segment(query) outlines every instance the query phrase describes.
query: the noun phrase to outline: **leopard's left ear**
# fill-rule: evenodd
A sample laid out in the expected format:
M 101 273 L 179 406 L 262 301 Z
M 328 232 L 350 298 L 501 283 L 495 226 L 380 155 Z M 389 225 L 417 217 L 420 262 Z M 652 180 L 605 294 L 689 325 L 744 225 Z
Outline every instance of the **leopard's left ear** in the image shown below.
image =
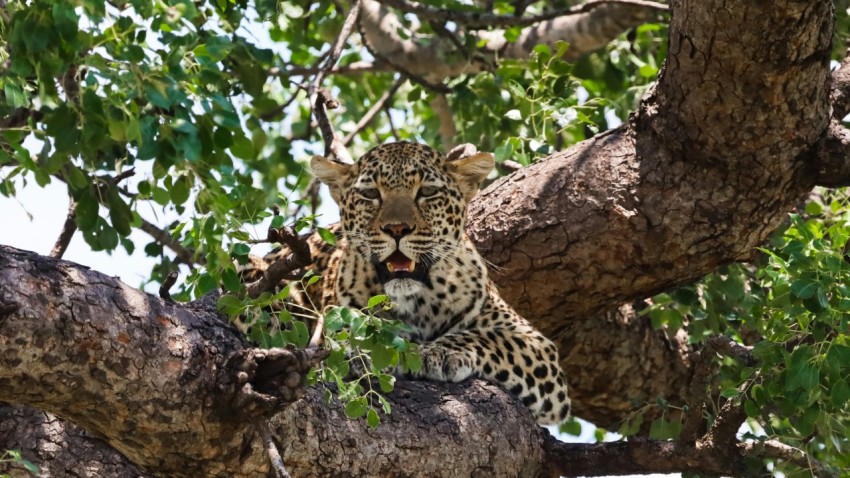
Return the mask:
M 450 172 L 460 184 L 466 201 L 470 200 L 478 190 L 479 184 L 484 180 L 494 167 L 494 157 L 492 153 L 484 152 L 478 153 L 455 160 L 447 161 L 446 164 Z
M 354 165 L 336 162 L 321 156 L 316 155 L 312 157 L 310 164 L 313 175 L 320 181 L 328 185 L 332 196 L 337 203 L 340 203 L 342 190 L 347 186 L 351 179 Z

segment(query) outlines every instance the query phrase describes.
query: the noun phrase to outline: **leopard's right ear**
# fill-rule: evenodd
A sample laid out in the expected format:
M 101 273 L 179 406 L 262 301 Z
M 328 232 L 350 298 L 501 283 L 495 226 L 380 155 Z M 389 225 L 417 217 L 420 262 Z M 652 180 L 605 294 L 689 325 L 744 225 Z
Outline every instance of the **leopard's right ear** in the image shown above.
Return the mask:
M 315 178 L 329 186 L 331 194 L 335 201 L 340 202 L 341 192 L 350 182 L 353 176 L 354 165 L 341 163 L 317 155 L 312 157 L 310 164 L 312 172 Z

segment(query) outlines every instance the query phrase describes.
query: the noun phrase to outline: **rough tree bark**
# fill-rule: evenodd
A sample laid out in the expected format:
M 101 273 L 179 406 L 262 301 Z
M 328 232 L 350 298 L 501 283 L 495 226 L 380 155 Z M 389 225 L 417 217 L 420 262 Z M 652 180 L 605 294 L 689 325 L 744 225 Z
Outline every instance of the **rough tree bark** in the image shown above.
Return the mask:
M 627 309 L 616 310 L 612 305 L 639 299 L 695 279 L 729 262 L 747 259 L 817 181 L 812 174 L 822 157 L 809 154 L 827 130 L 830 119 L 829 59 L 833 18 L 832 2 L 773 2 L 757 4 L 674 1 L 668 57 L 659 81 L 627 125 L 580 144 L 496 182 L 474 200 L 470 208 L 470 233 L 483 255 L 506 273 L 494 275 L 504 297 L 559 344 L 576 400 L 576 414 L 610 426 L 632 407 L 631 399 L 651 401 L 659 395 L 678 400 L 688 368 L 684 337 L 669 339 Z M 613 354 L 614 360 L 601 360 L 603 354 Z
M 660 395 L 678 400 L 690 375 L 684 338 L 653 331 L 629 306 L 613 307 L 686 282 L 731 261 L 746 259 L 813 185 L 847 183 L 846 132 L 836 125 L 830 134 L 830 81 L 828 64 L 833 18 L 832 3 L 826 0 L 761 2 L 680 0 L 672 3 L 669 56 L 659 82 L 627 125 L 592 139 L 494 183 L 475 200 L 470 210 L 470 232 L 484 254 L 503 271 L 494 275 L 506 299 L 559 343 L 570 379 L 576 414 L 607 426 L 617 422 L 631 406 L 629 399 L 651 400 Z M 61 262 L 3 247 L 0 262 L 0 400 L 34 406 L 78 424 L 153 473 L 172 476 L 261 475 L 269 469 L 249 420 L 235 403 L 255 403 L 254 419 L 270 415 L 257 394 L 245 396 L 239 366 L 245 344 L 208 309 L 167 305 L 95 273 Z M 544 474 L 547 459 L 582 467 L 582 454 L 555 454 L 525 411 L 497 389 L 481 382 L 454 385 L 400 382 L 391 419 L 374 433 L 342 418 L 338 408 L 322 406 L 318 391 L 309 390 L 305 398 L 274 416 L 271 422 L 287 463 L 303 477 L 347 469 L 353 476 L 432 468 L 450 476 L 481 474 Z M 727 450 L 711 459 L 712 466 L 734 465 L 735 452 Z M 689 469 L 716 474 L 725 472 L 702 464 Z M 669 448 L 665 452 L 680 453 L 683 465 L 694 456 Z M 459 450 L 458 454 L 444 453 L 446 446 Z

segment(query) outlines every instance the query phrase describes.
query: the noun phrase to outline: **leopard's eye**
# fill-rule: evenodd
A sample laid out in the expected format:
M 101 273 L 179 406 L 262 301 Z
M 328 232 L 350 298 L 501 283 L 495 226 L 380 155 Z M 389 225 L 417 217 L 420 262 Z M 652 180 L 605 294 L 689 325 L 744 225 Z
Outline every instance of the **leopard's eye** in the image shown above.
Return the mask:
M 438 194 L 441 189 L 437 186 L 425 185 L 420 187 L 417 193 L 417 198 L 429 198 L 434 196 Z
M 358 193 L 363 197 L 371 200 L 380 199 L 381 195 L 379 190 L 376 188 L 367 188 L 365 189 L 358 189 Z

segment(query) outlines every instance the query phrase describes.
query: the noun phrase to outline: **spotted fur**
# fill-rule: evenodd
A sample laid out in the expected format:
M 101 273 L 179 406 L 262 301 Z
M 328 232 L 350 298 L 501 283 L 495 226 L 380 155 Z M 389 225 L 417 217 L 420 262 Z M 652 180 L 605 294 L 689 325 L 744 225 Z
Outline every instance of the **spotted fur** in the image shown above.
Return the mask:
M 485 263 L 463 230 L 466 204 L 477 191 L 479 183 L 493 168 L 492 154 L 480 153 L 450 161 L 429 146 L 402 142 L 379 146 L 366 153 L 355 165 L 345 165 L 315 156 L 311 164 L 315 177 L 330 186 L 332 195 L 340 207 L 342 236 L 334 261 L 333 298 L 340 305 L 363 308 L 371 296 L 387 294 L 395 305 L 390 314 L 410 326 L 409 340 L 419 344 L 423 363 L 419 375 L 431 379 L 455 382 L 476 376 L 495 382 L 523 401 L 541 424 L 559 423 L 568 417 L 570 406 L 566 383 L 555 346 L 503 301 L 489 279 Z

